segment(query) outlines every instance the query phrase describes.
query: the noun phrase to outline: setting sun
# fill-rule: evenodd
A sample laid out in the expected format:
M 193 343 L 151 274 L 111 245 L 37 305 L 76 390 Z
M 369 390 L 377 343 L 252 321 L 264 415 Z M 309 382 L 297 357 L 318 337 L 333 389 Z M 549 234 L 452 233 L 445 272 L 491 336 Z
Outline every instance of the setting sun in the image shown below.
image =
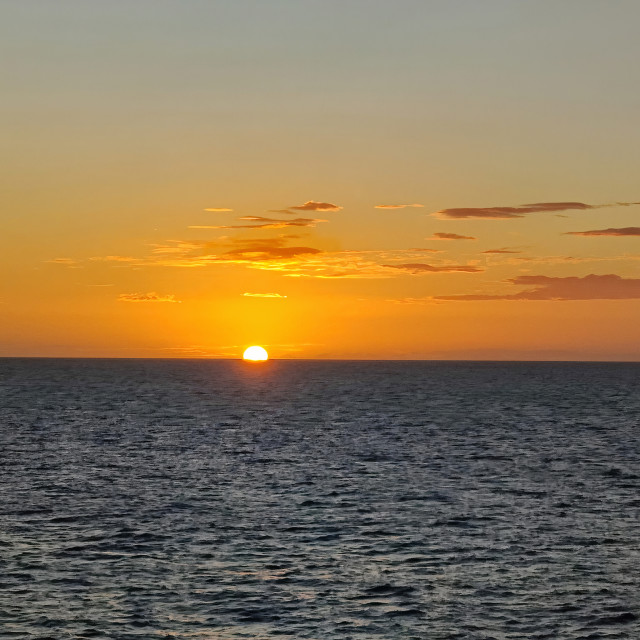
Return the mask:
M 243 360 L 256 361 L 264 361 L 268 360 L 268 354 L 266 350 L 262 347 L 258 346 L 250 346 L 244 351 L 243 356 Z

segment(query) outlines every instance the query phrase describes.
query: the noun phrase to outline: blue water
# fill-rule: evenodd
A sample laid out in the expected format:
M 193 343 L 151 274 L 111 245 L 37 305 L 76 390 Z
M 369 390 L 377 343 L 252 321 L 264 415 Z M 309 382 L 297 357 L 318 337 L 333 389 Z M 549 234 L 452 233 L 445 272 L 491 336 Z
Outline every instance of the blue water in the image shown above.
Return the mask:
M 81 638 L 202 640 L 257 639 L 556 639 L 640 638 L 640 364 L 271 361 L 254 365 L 236 361 L 154 360 L 1 360 L 0 366 L 0 638 L 67 640 Z

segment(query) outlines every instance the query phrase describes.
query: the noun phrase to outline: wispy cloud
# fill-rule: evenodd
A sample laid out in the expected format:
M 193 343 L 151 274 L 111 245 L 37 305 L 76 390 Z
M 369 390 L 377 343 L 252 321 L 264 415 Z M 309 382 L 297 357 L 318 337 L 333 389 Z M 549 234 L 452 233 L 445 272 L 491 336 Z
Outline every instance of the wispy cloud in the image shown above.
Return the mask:
M 423 204 L 416 203 L 412 204 L 399 204 L 379 205 L 375 205 L 375 209 L 394 209 L 417 208 L 423 208 L 424 206 Z
M 635 262 L 640 261 L 640 255 L 627 253 L 628 254 L 608 255 L 602 255 L 598 256 L 590 255 L 577 256 L 573 255 L 555 255 L 539 256 L 535 257 L 531 256 L 518 256 L 511 258 L 506 258 L 504 264 L 518 264 L 522 265 L 522 263 L 547 265 L 556 264 L 568 264 L 608 262 Z
M 79 261 L 74 259 L 63 257 L 59 257 L 61 258 L 56 258 L 46 261 L 47 263 L 56 264 L 69 267 L 78 267 Z
M 153 246 L 152 254 L 147 260 L 147 264 L 175 267 L 201 267 L 219 264 L 243 264 L 247 266 L 267 263 L 271 261 L 293 260 L 300 256 L 321 253 L 320 249 L 308 246 L 288 246 L 292 239 L 291 235 L 283 234 L 275 237 L 255 239 L 243 237 L 228 238 L 222 237 L 212 241 L 193 241 L 177 240 Z
M 308 201 L 301 205 L 288 207 L 288 209 L 291 209 L 299 211 L 319 211 L 334 212 L 339 211 L 343 209 L 343 207 L 327 202 Z
M 295 234 L 281 234 L 274 237 L 261 238 L 233 237 L 221 237 L 209 241 L 174 240 L 152 246 L 151 254 L 138 260 L 134 266 L 157 266 L 183 268 L 200 268 L 221 265 L 237 265 L 252 269 L 271 271 L 287 277 L 330 279 L 383 279 L 396 277 L 409 273 L 466 271 L 473 272 L 483 270 L 471 265 L 425 265 L 419 262 L 426 252 L 435 253 L 440 251 L 427 248 L 388 250 L 368 250 L 358 251 L 350 250 L 327 252 L 315 247 L 296 243 L 299 237 Z
M 388 264 L 382 265 L 385 267 L 403 270 L 413 274 L 434 273 L 444 273 L 457 272 L 473 273 L 485 271 L 484 269 L 474 265 L 442 265 L 438 266 L 422 263 L 407 263 L 398 265 Z
M 245 297 L 259 298 L 286 299 L 288 296 L 277 293 L 254 293 L 246 292 L 241 295 Z
M 421 255 L 412 250 L 377 251 L 373 250 L 361 251 L 346 250 L 334 252 L 301 253 L 291 257 L 273 258 L 266 260 L 245 260 L 239 261 L 228 254 L 221 255 L 216 261 L 231 262 L 237 262 L 243 264 L 249 268 L 276 272 L 286 277 L 328 279 L 384 279 L 396 277 L 406 272 L 384 263 L 385 262 L 410 258 L 417 258 Z M 448 266 L 442 270 L 449 270 Z M 243 253 L 242 258 L 247 257 Z
M 386 251 L 374 250 L 357 251 L 350 250 L 301 256 L 294 261 L 256 264 L 250 267 L 277 271 L 286 276 L 300 278 L 337 279 L 386 279 L 396 277 L 404 273 L 395 267 L 383 263 L 396 260 L 418 259 L 421 255 L 421 250 L 407 249 Z
M 435 301 L 433 297 L 430 296 L 426 297 L 408 297 L 387 299 L 386 302 L 397 304 L 405 304 L 409 305 L 422 304 L 442 304 L 442 302 Z
M 444 240 L 475 240 L 478 238 L 471 236 L 466 236 L 454 233 L 442 232 L 435 232 L 431 237 L 431 239 Z
M 595 230 L 568 232 L 564 235 L 589 236 L 640 236 L 640 227 L 626 227 L 622 228 L 611 228 Z
M 95 262 L 114 262 L 129 263 L 136 262 L 140 259 L 128 256 L 110 255 L 105 256 L 100 256 L 90 257 L 89 260 Z
M 519 254 L 523 251 L 512 249 L 508 247 L 500 248 L 485 250 L 480 253 L 487 254 Z
M 229 208 L 205 208 L 204 211 L 211 212 L 230 212 L 234 211 L 233 209 Z
M 433 297 L 435 300 L 450 301 L 521 300 L 588 300 L 607 299 L 611 300 L 632 299 L 640 298 L 640 279 L 624 278 L 615 274 L 599 275 L 591 274 L 583 277 L 553 277 L 537 275 L 529 275 L 519 276 L 506 281 L 514 285 L 534 287 L 514 294 L 469 294 Z
M 342 210 L 344 207 L 328 202 L 308 201 L 301 205 L 291 206 L 281 209 L 269 209 L 268 212 L 273 213 L 293 215 L 298 211 L 336 212 Z
M 180 301 L 176 299 L 173 294 L 160 294 L 153 292 L 143 293 L 121 294 L 118 296 L 117 300 L 123 302 L 151 302 L 174 303 L 179 303 Z
M 262 225 L 266 228 L 306 227 L 314 227 L 320 223 L 329 222 L 325 219 L 307 218 L 298 218 L 286 220 L 259 216 L 245 216 L 240 218 L 238 220 L 259 222 L 258 226 Z
M 430 215 L 443 219 L 466 219 L 470 218 L 489 219 L 509 219 L 525 217 L 526 214 L 542 212 L 552 212 L 572 210 L 589 210 L 610 207 L 635 205 L 639 202 L 620 202 L 597 205 L 592 205 L 580 202 L 546 202 L 520 205 L 513 207 L 506 207 L 502 206 L 473 208 L 451 208 L 439 210 Z
M 314 227 L 319 223 L 328 221 L 323 219 L 301 218 L 290 219 L 292 220 L 271 218 L 259 216 L 245 216 L 237 219 L 244 221 L 253 221 L 257 224 L 231 225 L 191 225 L 187 228 L 194 229 L 278 229 L 290 227 Z

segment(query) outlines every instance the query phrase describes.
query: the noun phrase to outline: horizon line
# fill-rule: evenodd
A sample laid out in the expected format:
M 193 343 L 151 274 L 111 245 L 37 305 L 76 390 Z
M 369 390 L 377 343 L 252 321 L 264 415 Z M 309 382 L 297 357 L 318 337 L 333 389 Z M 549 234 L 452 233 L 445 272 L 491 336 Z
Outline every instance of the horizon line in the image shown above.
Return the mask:
M 599 364 L 640 364 L 640 359 L 631 360 L 613 359 L 516 359 L 472 358 L 285 358 L 270 358 L 265 361 L 252 361 L 248 364 L 264 364 L 271 361 L 302 362 L 422 362 L 445 363 L 457 362 L 476 363 L 558 363 L 577 364 L 581 363 L 588 364 L 592 363 Z M 169 357 L 111 356 L 62 356 L 0 355 L 0 360 L 144 360 L 173 361 L 207 361 L 248 362 L 241 357 L 223 357 L 201 356 Z

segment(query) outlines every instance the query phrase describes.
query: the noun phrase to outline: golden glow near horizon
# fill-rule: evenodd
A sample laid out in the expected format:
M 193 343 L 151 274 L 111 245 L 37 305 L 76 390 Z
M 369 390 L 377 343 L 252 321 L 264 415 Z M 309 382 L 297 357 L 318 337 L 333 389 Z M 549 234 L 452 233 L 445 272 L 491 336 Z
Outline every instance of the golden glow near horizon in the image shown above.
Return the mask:
M 243 360 L 254 361 L 264 361 L 268 360 L 268 353 L 263 347 L 259 346 L 250 346 L 244 351 L 243 356 Z
M 640 84 L 632 82 L 640 53 L 640 3 L 554 3 L 552 21 L 547 3 L 371 1 L 329 2 L 248 2 L 178 2 L 59 2 L 0 2 L 0 71 L 5 81 L 0 122 L 4 181 L 0 254 L 0 356 L 237 358 L 246 343 L 269 344 L 279 358 L 640 360 L 640 203 L 637 112 Z

